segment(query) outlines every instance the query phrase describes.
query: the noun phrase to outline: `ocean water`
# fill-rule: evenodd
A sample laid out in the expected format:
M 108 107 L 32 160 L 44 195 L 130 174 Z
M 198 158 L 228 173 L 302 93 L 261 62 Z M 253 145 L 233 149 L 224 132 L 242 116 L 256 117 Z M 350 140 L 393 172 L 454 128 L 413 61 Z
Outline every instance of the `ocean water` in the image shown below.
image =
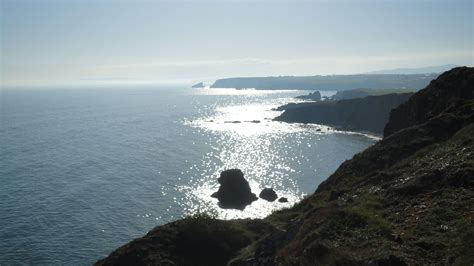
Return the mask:
M 128 88 L 69 89 L 3 89 L 0 93 L 0 265 L 19 264 L 50 265 L 55 264 L 91 264 L 132 239 L 141 236 L 154 227 L 199 211 L 216 213 L 222 219 L 263 217 L 280 208 L 290 206 L 311 192 L 344 161 L 377 141 L 377 137 L 351 132 L 340 132 L 325 126 L 280 123 L 270 120 L 280 113 L 271 109 L 294 100 L 294 96 L 307 93 L 299 91 L 256 91 L 252 90 L 132 87 Z M 209 197 L 218 187 L 217 178 L 221 170 L 240 167 L 257 195 L 263 187 L 273 187 L 279 196 L 288 197 L 289 203 L 268 202 L 259 199 L 243 211 L 219 209 L 216 199 Z

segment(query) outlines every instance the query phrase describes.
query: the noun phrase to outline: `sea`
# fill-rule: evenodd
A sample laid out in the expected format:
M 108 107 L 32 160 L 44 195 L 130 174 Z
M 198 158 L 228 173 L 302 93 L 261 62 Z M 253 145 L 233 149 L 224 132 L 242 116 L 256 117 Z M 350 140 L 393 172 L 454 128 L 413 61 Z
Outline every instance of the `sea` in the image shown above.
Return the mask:
M 209 213 L 222 219 L 245 218 L 262 218 L 276 210 L 289 207 L 314 192 L 318 185 L 335 171 L 340 164 L 379 140 L 378 136 L 363 133 L 339 131 L 324 125 L 283 123 L 271 120 L 281 113 L 276 107 L 291 102 L 299 102 L 294 97 L 309 92 L 280 90 L 192 89 L 185 86 L 111 86 L 95 88 L 2 88 L 0 95 L 0 265 L 24 264 L 45 265 L 90 265 L 132 239 L 142 236 L 154 227 L 197 213 Z M 242 170 L 254 193 L 258 194 L 265 187 L 272 187 L 279 196 L 288 198 L 289 203 L 270 202 L 257 200 L 242 211 L 220 209 L 215 198 L 209 196 L 218 189 L 217 179 L 221 171 L 236 167 Z M 335 92 L 322 92 L 327 96 Z

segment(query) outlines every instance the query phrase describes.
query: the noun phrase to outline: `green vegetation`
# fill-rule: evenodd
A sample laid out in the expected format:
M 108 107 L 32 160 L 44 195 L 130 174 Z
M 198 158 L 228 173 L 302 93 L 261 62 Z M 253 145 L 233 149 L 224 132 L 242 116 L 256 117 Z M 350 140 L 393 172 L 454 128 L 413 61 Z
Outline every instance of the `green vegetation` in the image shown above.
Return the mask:
M 251 238 L 244 228 L 237 223 L 231 221 L 230 223 L 221 221 L 204 214 L 198 215 L 186 218 L 175 239 L 176 247 L 175 253 L 180 254 L 186 253 L 186 257 L 177 256 L 180 265 L 185 265 L 189 263 L 189 265 L 223 265 L 231 258 L 236 255 L 241 248 L 246 246 L 251 242 Z

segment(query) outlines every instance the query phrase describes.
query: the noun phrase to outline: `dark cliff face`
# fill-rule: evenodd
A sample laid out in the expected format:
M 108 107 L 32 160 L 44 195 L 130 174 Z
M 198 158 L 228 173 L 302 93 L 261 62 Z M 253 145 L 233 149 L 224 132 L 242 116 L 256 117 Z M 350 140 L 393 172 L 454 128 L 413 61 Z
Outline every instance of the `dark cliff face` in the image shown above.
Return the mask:
M 146 235 L 120 248 L 98 263 L 105 265 L 256 265 L 472 265 L 474 261 L 474 131 L 473 68 L 459 68 L 446 73 L 415 97 L 414 103 L 429 103 L 434 109 L 413 108 L 408 126 L 399 126 L 397 131 L 390 134 L 381 141 L 342 164 L 335 173 L 319 186 L 316 192 L 291 208 L 279 211 L 262 220 L 243 220 L 221 221 L 210 217 L 196 216 L 158 227 Z M 445 99 L 430 98 L 433 94 L 432 89 Z M 388 122 L 394 124 L 399 117 L 395 116 Z
M 473 86 L 474 72 L 473 68 L 463 67 L 458 67 L 441 75 L 430 83 L 426 88 L 418 92 L 405 103 L 401 105 L 390 113 L 390 120 L 384 130 L 384 136 L 388 136 L 401 129 L 409 127 L 423 122 L 439 114 L 450 105 L 455 103 L 458 99 L 472 99 L 474 92 Z
M 411 97 L 412 93 L 405 93 L 403 94 L 390 94 L 378 96 L 371 96 L 363 98 L 337 101 L 328 101 L 313 103 L 290 104 L 279 108 L 285 112 L 274 120 L 278 121 L 304 123 L 309 123 L 322 124 L 339 127 L 345 129 L 354 130 L 369 131 L 381 134 L 386 123 L 387 123 L 390 111 Z

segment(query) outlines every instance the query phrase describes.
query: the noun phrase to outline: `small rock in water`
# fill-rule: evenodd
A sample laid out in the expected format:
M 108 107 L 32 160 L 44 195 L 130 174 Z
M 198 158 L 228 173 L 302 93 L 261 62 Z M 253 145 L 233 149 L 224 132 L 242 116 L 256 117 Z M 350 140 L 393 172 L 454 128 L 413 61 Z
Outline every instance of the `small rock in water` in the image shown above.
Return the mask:
M 274 201 L 278 198 L 278 197 L 275 191 L 271 188 L 264 188 L 259 195 L 259 197 L 265 200 L 273 202 Z
M 237 120 L 235 121 L 226 121 L 223 123 L 240 123 L 242 122 Z
M 278 202 L 283 203 L 288 202 L 288 199 L 286 197 L 282 197 L 278 199 Z

